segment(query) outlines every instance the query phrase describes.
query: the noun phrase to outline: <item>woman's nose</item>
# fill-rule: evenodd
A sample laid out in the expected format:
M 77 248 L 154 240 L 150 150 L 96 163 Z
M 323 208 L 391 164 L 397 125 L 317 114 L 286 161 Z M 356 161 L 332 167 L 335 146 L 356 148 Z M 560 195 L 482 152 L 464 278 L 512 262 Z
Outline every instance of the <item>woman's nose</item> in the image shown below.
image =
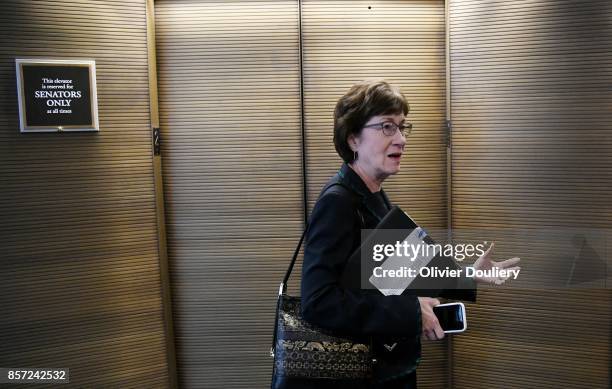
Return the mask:
M 403 132 L 398 129 L 395 134 L 393 140 L 395 145 L 396 144 L 402 146 L 402 149 L 405 145 L 406 143 L 406 136 Z

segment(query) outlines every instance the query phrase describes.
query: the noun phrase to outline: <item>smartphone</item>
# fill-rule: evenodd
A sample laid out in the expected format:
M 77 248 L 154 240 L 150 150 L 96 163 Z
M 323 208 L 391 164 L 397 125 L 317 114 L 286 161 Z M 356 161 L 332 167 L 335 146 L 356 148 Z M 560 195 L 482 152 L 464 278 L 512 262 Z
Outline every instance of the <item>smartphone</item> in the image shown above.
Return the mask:
M 437 317 L 442 328 L 445 333 L 459 333 L 465 331 L 467 328 L 467 323 L 465 307 L 463 303 L 459 302 L 455 302 L 451 303 L 441 304 L 433 308 L 434 313 Z

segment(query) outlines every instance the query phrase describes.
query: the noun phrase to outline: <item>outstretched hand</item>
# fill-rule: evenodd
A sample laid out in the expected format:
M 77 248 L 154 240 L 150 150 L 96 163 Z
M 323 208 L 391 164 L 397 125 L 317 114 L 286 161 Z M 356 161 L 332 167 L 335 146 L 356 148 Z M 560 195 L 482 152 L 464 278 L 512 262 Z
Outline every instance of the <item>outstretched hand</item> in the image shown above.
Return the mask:
M 520 270 L 520 266 L 516 266 L 520 261 L 520 257 L 515 257 L 501 261 L 494 261 L 491 259 L 492 255 L 491 254 L 495 243 L 491 243 L 491 244 L 485 253 L 474 263 L 473 267 L 477 270 L 490 270 L 494 268 L 512 270 Z M 474 278 L 476 282 L 489 284 L 500 285 L 504 283 L 510 276 L 508 275 L 504 276 L 498 275 L 493 276 L 485 276 L 481 277 L 475 276 Z

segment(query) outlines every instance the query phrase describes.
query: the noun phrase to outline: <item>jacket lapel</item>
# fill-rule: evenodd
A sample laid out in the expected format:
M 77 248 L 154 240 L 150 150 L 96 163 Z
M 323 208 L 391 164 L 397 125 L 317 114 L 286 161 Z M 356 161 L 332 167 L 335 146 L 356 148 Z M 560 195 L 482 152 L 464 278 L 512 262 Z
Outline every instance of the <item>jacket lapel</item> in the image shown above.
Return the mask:
M 359 175 L 348 166 L 345 162 L 338 173 L 339 181 L 346 185 L 356 193 L 360 198 L 361 203 L 367 212 L 380 221 L 384 215 L 379 215 L 371 210 L 376 209 L 376 202 L 378 201 L 374 195 L 370 191 Z M 381 189 L 382 196 L 390 209 L 390 203 L 385 192 Z

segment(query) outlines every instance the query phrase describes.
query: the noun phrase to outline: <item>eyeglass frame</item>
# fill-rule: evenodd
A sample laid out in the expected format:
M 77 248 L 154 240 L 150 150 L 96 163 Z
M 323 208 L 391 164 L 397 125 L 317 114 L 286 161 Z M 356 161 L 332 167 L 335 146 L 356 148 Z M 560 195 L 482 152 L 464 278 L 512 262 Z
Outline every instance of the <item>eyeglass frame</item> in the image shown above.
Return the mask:
M 381 130 L 385 136 L 394 136 L 398 129 L 403 136 L 408 136 L 411 132 L 413 126 L 412 123 L 408 122 L 404 124 L 399 125 L 392 121 L 388 120 L 363 126 L 363 128 L 375 128 Z M 383 126 L 385 124 L 391 124 L 394 128 L 393 133 L 390 134 L 386 132 Z

